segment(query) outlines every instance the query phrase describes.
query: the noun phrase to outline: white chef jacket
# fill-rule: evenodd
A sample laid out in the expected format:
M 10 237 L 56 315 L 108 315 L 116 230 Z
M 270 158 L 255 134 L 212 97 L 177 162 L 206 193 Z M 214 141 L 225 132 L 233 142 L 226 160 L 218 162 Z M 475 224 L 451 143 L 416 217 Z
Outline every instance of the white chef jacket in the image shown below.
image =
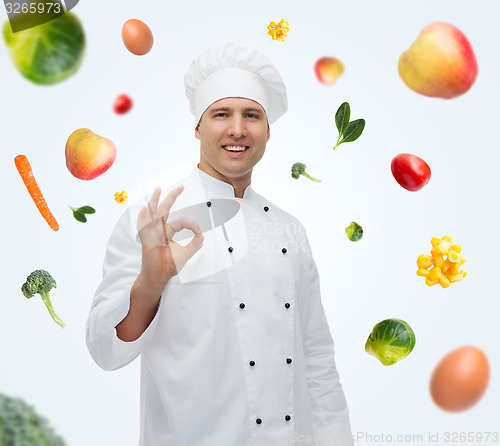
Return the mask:
M 136 228 L 138 210 L 144 202 L 130 207 L 117 224 L 108 243 L 103 268 L 103 280 L 96 291 L 87 323 L 86 340 L 89 351 L 99 366 L 108 371 L 122 367 L 141 355 L 141 417 L 140 446 L 348 446 L 353 444 L 347 406 L 334 361 L 334 346 L 321 301 L 318 274 L 303 227 L 297 219 L 272 204 L 248 186 L 242 199 L 234 197 L 234 187 L 197 169 L 181 183 L 185 188 L 172 209 L 200 203 L 211 216 L 211 229 L 204 231 L 203 247 L 164 288 L 156 316 L 140 338 L 131 342 L 124 342 L 117 337 L 115 326 L 128 314 L 130 303 L 130 290 L 141 269 L 141 247 Z M 215 213 L 224 203 L 236 206 L 222 220 Z

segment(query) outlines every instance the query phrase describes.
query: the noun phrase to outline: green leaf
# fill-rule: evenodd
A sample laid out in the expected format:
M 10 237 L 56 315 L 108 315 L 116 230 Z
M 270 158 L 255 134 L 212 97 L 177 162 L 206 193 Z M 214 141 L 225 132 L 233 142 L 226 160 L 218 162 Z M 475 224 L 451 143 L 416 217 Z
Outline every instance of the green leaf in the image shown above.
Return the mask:
M 336 113 L 335 118 L 336 125 L 338 129 L 339 133 L 339 140 L 342 135 L 346 129 L 349 123 L 350 115 L 350 108 L 349 103 L 345 102 L 339 107 L 339 108 Z
M 85 214 L 94 214 L 96 212 L 95 209 L 89 206 L 85 206 L 78 208 L 78 211 Z
M 363 131 L 365 126 L 365 119 L 357 119 L 357 120 L 350 122 L 344 132 L 343 137 L 339 144 L 346 142 L 350 142 L 354 141 L 359 138 Z
M 87 221 L 86 215 L 82 213 L 77 210 L 73 210 L 73 214 L 75 219 L 83 223 Z

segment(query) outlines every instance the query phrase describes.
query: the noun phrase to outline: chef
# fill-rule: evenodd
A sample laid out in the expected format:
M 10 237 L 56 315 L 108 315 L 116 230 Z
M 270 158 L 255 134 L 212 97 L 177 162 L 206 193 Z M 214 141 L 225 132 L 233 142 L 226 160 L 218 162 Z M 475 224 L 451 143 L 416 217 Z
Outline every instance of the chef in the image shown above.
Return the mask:
M 200 162 L 190 176 L 175 184 L 156 188 L 152 193 L 129 208 L 118 222 L 109 240 L 103 266 L 103 279 L 95 294 L 87 323 L 86 339 L 90 353 L 99 366 L 106 370 L 116 370 L 141 356 L 141 415 L 140 446 L 287 446 L 291 445 L 346 446 L 353 444 L 346 402 L 334 361 L 334 346 L 321 300 L 318 274 L 304 229 L 300 222 L 256 192 L 251 185 L 252 170 L 263 156 L 270 134 L 270 125 L 287 111 L 286 88 L 277 70 L 261 52 L 249 47 L 228 43 L 205 52 L 191 64 L 185 78 L 186 91 L 195 120 L 195 137 L 200 140 Z

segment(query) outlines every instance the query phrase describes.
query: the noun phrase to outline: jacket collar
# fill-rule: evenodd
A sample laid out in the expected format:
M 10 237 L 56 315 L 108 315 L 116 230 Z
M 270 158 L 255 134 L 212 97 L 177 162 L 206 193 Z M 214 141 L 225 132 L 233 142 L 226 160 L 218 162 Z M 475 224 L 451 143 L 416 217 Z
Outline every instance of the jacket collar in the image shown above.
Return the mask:
M 235 196 L 234 189 L 232 185 L 215 178 L 196 167 L 195 170 L 206 193 L 207 197 L 216 198 L 228 198 L 241 199 Z M 243 195 L 243 199 L 251 199 L 253 191 L 250 183 L 245 190 Z

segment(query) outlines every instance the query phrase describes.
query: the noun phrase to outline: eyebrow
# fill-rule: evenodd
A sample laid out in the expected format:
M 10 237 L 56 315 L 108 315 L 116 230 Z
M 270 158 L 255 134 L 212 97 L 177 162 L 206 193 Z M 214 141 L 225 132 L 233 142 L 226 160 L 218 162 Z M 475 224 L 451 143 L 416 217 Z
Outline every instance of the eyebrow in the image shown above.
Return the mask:
M 233 110 L 229 107 L 217 107 L 219 108 L 211 109 L 210 111 L 211 113 L 224 111 L 227 112 Z M 262 113 L 263 113 L 263 110 L 255 108 L 246 108 L 242 111 L 247 113 L 249 112 Z

